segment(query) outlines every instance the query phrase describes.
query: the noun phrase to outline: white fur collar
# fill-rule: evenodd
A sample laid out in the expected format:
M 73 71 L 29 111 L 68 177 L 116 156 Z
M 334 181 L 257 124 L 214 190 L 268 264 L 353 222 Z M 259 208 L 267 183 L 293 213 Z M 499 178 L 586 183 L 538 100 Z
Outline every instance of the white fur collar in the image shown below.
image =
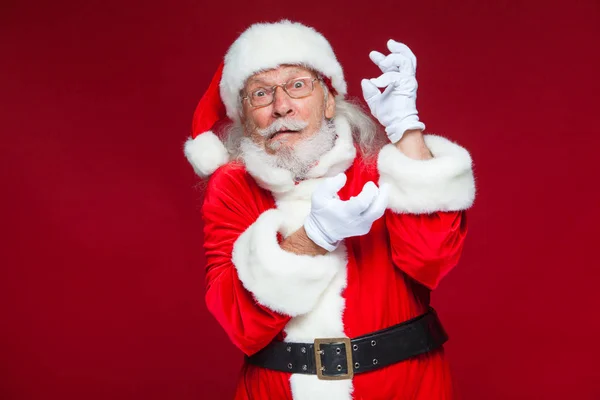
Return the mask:
M 319 178 L 326 176 L 333 176 L 348 169 L 352 164 L 356 155 L 356 151 L 352 136 L 351 128 L 346 118 L 339 116 L 334 118 L 335 129 L 338 136 L 333 148 L 322 156 L 318 164 L 307 173 L 309 179 Z M 255 179 L 259 186 L 276 194 L 281 194 L 294 189 L 296 183 L 290 171 L 280 168 L 269 166 L 264 163 L 257 157 L 250 153 L 245 156 L 243 161 L 249 174 Z

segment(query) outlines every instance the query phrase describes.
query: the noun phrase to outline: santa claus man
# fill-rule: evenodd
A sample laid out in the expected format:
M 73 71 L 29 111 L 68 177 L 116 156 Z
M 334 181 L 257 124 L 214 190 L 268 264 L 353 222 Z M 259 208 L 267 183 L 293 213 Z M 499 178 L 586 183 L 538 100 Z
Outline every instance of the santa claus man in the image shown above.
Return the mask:
M 233 43 L 195 113 L 193 135 L 185 144 L 185 154 L 199 176 L 209 178 L 202 210 L 207 271 L 206 304 L 233 342 L 247 356 L 236 389 L 236 399 L 348 400 L 353 399 L 452 399 L 451 377 L 442 346 L 447 338 L 434 310 L 429 307 L 429 293 L 458 262 L 466 232 L 465 210 L 473 204 L 475 189 L 469 152 L 441 136 L 423 135 L 424 124 L 419 120 L 416 105 L 416 58 L 408 47 L 391 39 L 387 44 L 390 54 L 371 52 L 370 57 L 383 74 L 362 81 L 363 95 L 376 122 L 345 98 L 346 84 L 341 67 L 328 41 L 316 30 L 298 23 L 285 21 L 252 25 Z M 226 114 L 233 123 L 220 137 L 210 129 Z

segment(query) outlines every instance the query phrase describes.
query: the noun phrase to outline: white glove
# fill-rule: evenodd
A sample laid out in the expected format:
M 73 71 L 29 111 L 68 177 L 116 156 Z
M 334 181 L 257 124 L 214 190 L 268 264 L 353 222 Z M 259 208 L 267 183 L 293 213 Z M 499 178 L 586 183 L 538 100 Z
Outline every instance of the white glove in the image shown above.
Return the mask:
M 419 121 L 416 106 L 416 94 L 418 85 L 415 76 L 417 63 L 416 58 L 410 49 L 405 45 L 390 39 L 387 43 L 388 49 L 392 52 L 387 56 L 373 50 L 369 55 L 370 59 L 380 68 L 383 73 L 380 77 L 372 79 L 363 79 L 361 83 L 363 94 L 372 114 L 384 126 L 390 142 L 395 143 L 401 139 L 405 131 L 411 129 L 425 130 L 425 125 Z M 378 88 L 386 88 L 382 94 Z
M 337 193 L 345 184 L 347 178 L 344 173 L 325 179 L 315 190 L 312 196 L 311 210 L 303 225 L 308 237 L 319 246 L 329 251 L 335 250 L 341 241 L 347 237 L 360 236 L 369 232 L 374 221 L 380 218 L 385 212 L 389 190 L 387 186 L 377 187 L 371 180 L 365 184 L 360 194 L 345 201 L 340 200 Z

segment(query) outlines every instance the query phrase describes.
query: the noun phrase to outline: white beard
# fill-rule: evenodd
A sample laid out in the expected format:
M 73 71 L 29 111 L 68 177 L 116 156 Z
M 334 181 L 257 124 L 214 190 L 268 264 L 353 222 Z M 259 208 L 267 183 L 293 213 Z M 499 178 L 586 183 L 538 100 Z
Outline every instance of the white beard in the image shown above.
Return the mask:
M 311 168 L 314 167 L 323 155 L 332 149 L 335 143 L 336 135 L 334 122 L 323 119 L 320 129 L 312 136 L 304 140 L 300 141 L 293 147 L 282 146 L 275 154 L 268 154 L 264 148 L 258 145 L 248 137 L 241 138 L 240 146 L 241 157 L 244 161 L 248 154 L 252 154 L 254 158 L 267 165 L 276 168 L 282 168 L 291 172 L 295 180 L 299 181 L 305 179 Z

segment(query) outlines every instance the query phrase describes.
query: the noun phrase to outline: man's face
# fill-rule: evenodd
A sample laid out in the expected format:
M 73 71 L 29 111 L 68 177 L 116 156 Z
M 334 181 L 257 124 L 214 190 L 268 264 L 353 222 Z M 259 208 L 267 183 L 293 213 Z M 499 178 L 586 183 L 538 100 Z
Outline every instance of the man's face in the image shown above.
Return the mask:
M 315 135 L 321 127 L 325 118 L 332 118 L 334 114 L 335 104 L 334 96 L 328 95 L 326 100 L 321 81 L 315 80 L 313 92 L 306 97 L 293 99 L 280 87 L 275 88 L 273 102 L 267 106 L 261 107 L 253 107 L 248 99 L 243 99 L 243 110 L 242 121 L 244 125 L 245 134 L 269 154 L 275 154 L 282 150 L 292 150 L 300 142 Z M 308 77 L 312 79 L 317 77 L 315 73 L 308 69 L 300 66 L 285 65 L 275 69 L 255 74 L 247 80 L 244 90 L 245 95 L 249 95 L 262 87 L 269 92 L 274 85 L 281 84 L 295 79 Z M 283 122 L 277 133 L 264 133 L 276 122 Z M 296 122 L 291 124 L 285 124 L 289 121 Z

